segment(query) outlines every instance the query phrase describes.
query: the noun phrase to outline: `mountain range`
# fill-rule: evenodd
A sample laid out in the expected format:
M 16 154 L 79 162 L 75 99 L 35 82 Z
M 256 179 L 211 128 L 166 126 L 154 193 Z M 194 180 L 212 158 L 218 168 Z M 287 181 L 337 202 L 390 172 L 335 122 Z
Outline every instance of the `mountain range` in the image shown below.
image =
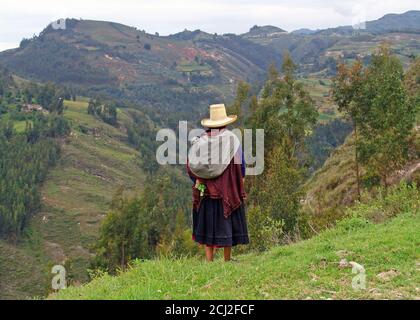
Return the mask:
M 19 76 L 42 82 L 50 81 L 74 87 L 81 92 L 89 95 L 102 94 L 150 108 L 159 113 L 170 122 L 168 111 L 181 112 L 190 120 L 191 109 L 201 113 L 210 102 L 231 100 L 238 82 L 242 80 L 256 84 L 261 82 L 267 69 L 272 62 L 280 66 L 285 51 L 289 51 L 299 68 L 300 76 L 326 78 L 334 74 L 337 61 L 361 58 L 368 62 L 371 54 L 381 43 L 387 42 L 406 65 L 420 53 L 420 11 L 410 11 L 403 14 L 391 14 L 375 21 L 366 22 L 366 30 L 356 30 L 351 27 L 341 27 L 319 31 L 301 30 L 289 33 L 280 28 L 272 26 L 254 26 L 246 34 L 210 34 L 200 30 L 185 31 L 168 36 L 162 36 L 113 22 L 67 19 L 65 29 L 55 29 L 51 24 L 37 36 L 22 40 L 19 48 L 0 52 L 0 63 Z

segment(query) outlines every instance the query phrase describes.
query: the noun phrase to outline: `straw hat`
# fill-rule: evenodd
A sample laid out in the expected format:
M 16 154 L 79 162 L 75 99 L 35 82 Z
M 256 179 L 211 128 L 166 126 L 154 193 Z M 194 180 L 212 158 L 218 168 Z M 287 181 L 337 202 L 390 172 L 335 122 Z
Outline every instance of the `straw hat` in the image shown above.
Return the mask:
M 218 104 L 214 105 L 210 105 L 210 119 L 203 119 L 201 122 L 202 126 L 208 128 L 218 128 L 226 126 L 233 123 L 237 120 L 237 116 L 236 115 L 228 116 L 227 117 L 226 108 L 224 104 Z

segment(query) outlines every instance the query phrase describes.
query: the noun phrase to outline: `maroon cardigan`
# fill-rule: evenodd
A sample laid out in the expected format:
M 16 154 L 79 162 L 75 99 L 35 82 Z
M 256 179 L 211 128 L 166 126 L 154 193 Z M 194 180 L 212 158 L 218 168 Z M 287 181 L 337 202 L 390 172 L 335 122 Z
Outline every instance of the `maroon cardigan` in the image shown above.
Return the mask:
M 202 179 L 194 175 L 187 164 L 187 170 L 190 177 L 201 180 L 199 181 L 207 186 L 206 188 L 204 197 L 209 197 L 212 199 L 221 199 L 223 204 L 223 210 L 225 218 L 228 218 L 232 213 L 234 211 L 240 207 L 246 197 L 243 181 L 242 172 L 240 161 L 235 161 L 235 157 L 240 156 L 237 153 L 222 175 L 217 178 L 209 180 Z M 193 206 L 194 210 L 198 211 L 201 203 L 202 197 L 200 197 L 200 191 L 193 186 Z

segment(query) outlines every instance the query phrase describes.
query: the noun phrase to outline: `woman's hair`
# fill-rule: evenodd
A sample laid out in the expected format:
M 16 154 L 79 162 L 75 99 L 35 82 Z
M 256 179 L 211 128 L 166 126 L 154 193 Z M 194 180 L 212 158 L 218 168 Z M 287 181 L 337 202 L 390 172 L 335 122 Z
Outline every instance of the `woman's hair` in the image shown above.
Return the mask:
M 207 131 L 216 130 L 221 130 L 226 129 L 226 126 L 221 126 L 223 127 L 213 128 L 207 128 L 206 132 Z

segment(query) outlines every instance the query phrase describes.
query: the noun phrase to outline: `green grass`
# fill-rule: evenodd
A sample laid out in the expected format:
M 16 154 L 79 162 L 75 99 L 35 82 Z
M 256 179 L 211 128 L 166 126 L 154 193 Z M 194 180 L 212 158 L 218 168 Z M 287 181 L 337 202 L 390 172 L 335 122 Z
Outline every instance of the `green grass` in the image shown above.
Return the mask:
M 355 146 L 354 135 L 350 135 L 346 140 L 344 144 L 337 148 L 326 161 L 324 165 L 311 176 L 305 184 L 306 196 L 303 203 L 303 210 L 312 216 L 313 227 L 317 230 L 333 225 L 337 219 L 343 217 L 346 207 L 351 206 L 357 198 L 357 183 L 355 169 Z M 413 136 L 410 148 L 411 150 L 407 164 L 402 168 L 402 172 L 409 172 L 414 168 L 418 162 L 418 157 L 420 145 L 420 131 L 416 128 L 413 132 Z M 417 167 L 408 177 L 412 181 L 418 182 L 420 171 Z M 401 171 L 392 173 L 393 178 L 391 183 L 397 183 L 401 178 Z M 320 113 L 320 120 L 328 120 L 328 115 Z M 360 165 L 360 173 L 362 177 L 366 170 Z M 416 117 L 419 118 L 420 114 L 419 112 Z
M 188 258 L 177 260 L 164 259 L 144 262 L 136 261 L 127 272 L 114 276 L 105 275 L 80 288 L 71 287 L 50 298 L 57 299 L 240 299 L 414 299 L 419 298 L 418 288 L 420 281 L 420 276 L 418 271 L 420 258 L 420 219 L 419 212 L 407 212 L 383 224 L 375 225 L 361 218 L 354 218 L 342 222 L 339 226 L 312 239 L 288 246 L 275 248 L 263 254 L 250 254 L 237 257 L 237 262 L 225 263 L 219 259 L 213 263 L 207 263 L 197 258 Z M 353 273 L 351 267 L 339 268 L 340 259 L 357 262 L 365 267 L 367 279 L 367 290 L 355 291 L 352 286 Z M 382 279 L 377 275 L 394 269 L 398 275 L 391 279 Z
M 209 65 L 205 64 L 201 65 L 194 61 L 185 61 L 187 62 L 183 62 L 178 65 L 177 70 L 181 72 L 202 72 L 211 71 L 211 67 Z
M 37 242 L 36 235 L 29 235 L 27 239 L 16 245 L 0 240 L 0 299 L 30 299 L 37 297 L 44 296 L 49 284 L 49 272 L 48 264 L 43 255 L 38 240 Z
M 17 121 L 13 123 L 14 130 L 18 133 L 24 133 L 26 130 L 27 125 L 27 121 Z
M 298 79 L 301 84 L 302 83 L 305 89 L 313 100 L 319 112 L 319 122 L 324 123 L 332 120 L 336 118 L 339 114 L 335 105 L 330 97 L 331 85 L 332 82 L 331 79 L 313 76 Z

